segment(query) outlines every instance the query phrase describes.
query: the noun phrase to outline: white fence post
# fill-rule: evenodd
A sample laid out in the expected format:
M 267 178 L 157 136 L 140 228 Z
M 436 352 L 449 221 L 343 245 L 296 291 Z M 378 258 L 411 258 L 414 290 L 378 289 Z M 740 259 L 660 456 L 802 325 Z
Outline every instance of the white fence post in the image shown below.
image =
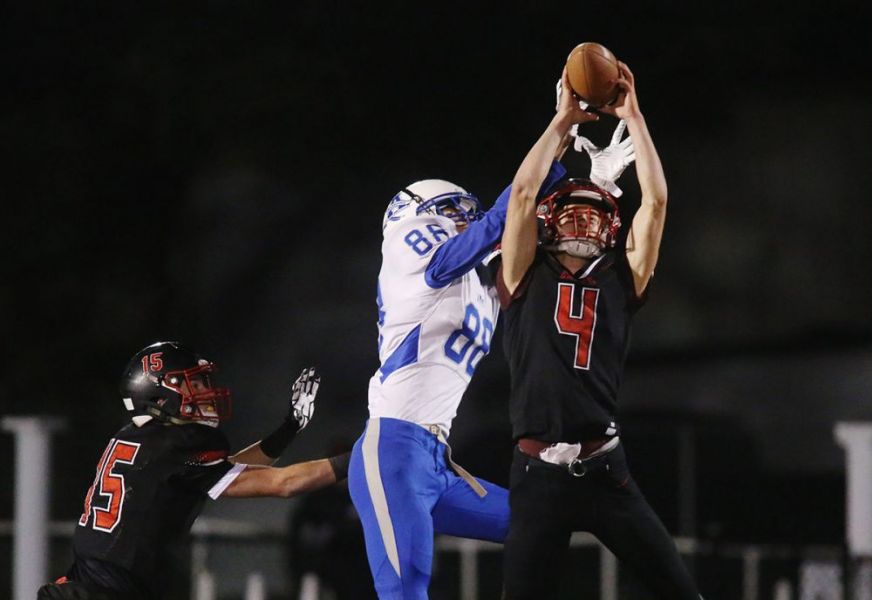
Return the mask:
M 191 596 L 193 600 L 215 600 L 216 596 L 216 584 L 214 576 L 208 568 L 208 548 L 206 542 L 202 540 L 194 540 L 191 547 Z
M 789 580 L 783 578 L 776 581 L 773 590 L 773 600 L 793 600 L 793 592 L 791 584 Z
M 192 597 L 196 600 L 213 600 L 217 597 L 216 592 L 216 584 L 214 576 L 209 570 L 203 570 L 193 574 L 194 586 Z
M 476 600 L 478 597 L 478 545 L 475 540 L 467 539 L 462 539 L 460 545 L 460 594 L 461 600 Z
M 846 498 L 847 504 L 846 508 L 847 520 L 846 527 L 849 550 L 853 556 L 872 557 L 872 423 L 859 422 L 855 423 L 841 422 L 836 424 L 834 431 L 836 440 L 846 453 L 846 471 L 847 483 Z
M 63 428 L 63 421 L 57 418 L 36 416 L 7 416 L 2 419 L 2 429 L 15 435 L 15 485 L 13 564 L 13 600 L 32 600 L 36 595 L 38 588 L 50 579 L 47 571 L 49 542 L 48 528 L 51 473 L 51 432 Z
M 244 600 L 266 600 L 266 586 L 265 579 L 262 573 L 256 571 L 248 574 L 246 581 Z
M 317 576 L 313 573 L 305 573 L 301 578 L 299 595 L 298 600 L 319 600 L 320 594 L 320 582 Z
M 600 585 L 601 591 L 600 596 L 601 600 L 618 600 L 618 571 L 617 558 L 604 545 L 600 544 L 599 548 L 600 560 Z
M 747 546 L 742 554 L 743 566 L 743 591 L 742 600 L 759 600 L 759 566 L 761 557 L 761 553 L 760 549 L 754 546 Z

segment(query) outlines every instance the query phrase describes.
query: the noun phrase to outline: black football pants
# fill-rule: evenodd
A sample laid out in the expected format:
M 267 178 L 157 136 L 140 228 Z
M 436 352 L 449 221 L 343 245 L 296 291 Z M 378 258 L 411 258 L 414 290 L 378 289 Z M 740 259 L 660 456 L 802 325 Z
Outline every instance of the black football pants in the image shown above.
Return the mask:
M 665 600 L 699 600 L 700 596 L 667 530 L 647 502 L 629 472 L 621 444 L 610 452 L 585 462 L 588 471 L 582 478 L 571 475 L 565 466 L 553 465 L 528 456 L 515 447 L 510 480 L 511 521 L 504 549 L 504 587 L 506 600 L 549 599 L 557 597 L 562 576 L 566 569 L 570 536 L 573 531 L 587 531 L 596 536 L 656 596 Z

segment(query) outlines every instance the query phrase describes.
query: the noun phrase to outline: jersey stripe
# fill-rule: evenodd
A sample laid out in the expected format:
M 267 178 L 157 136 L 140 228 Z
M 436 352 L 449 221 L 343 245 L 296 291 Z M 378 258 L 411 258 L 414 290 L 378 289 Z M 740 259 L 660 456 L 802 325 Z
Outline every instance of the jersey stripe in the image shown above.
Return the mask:
M 400 344 L 384 362 L 380 370 L 380 380 L 382 383 L 395 371 L 410 364 L 417 362 L 418 358 L 418 349 L 421 326 L 419 323 L 412 331 L 411 330 Z
M 245 469 L 247 465 L 239 463 L 237 463 L 211 488 L 206 492 L 211 499 L 216 500 Z

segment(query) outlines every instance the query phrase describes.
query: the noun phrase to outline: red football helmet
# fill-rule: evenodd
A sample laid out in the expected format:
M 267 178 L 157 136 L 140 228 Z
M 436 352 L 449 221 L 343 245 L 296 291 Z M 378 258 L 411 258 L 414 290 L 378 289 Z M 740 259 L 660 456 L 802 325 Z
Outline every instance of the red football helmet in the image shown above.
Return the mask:
M 546 249 L 565 252 L 573 256 L 587 258 L 600 255 L 604 251 L 614 247 L 618 231 L 621 225 L 618 206 L 613 196 L 587 179 L 570 179 L 551 194 L 540 201 L 537 207 L 537 216 L 540 221 L 540 241 Z

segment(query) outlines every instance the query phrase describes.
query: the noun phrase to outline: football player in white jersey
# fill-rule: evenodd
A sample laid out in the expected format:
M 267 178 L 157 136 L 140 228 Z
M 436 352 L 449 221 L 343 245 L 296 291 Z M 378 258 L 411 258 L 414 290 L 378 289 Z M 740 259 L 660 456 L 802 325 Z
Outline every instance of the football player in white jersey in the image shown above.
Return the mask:
M 426 599 L 431 570 L 434 532 L 499 542 L 505 539 L 509 518 L 507 490 L 472 476 L 453 462 L 446 442 L 457 408 L 479 361 L 488 353 L 500 305 L 485 266 L 502 234 L 511 187 L 504 190 L 491 209 L 484 213 L 477 198 L 461 187 L 444 180 L 430 179 L 413 183 L 396 194 L 389 204 L 383 219 L 382 267 L 378 279 L 379 349 L 381 366 L 369 382 L 369 419 L 364 433 L 354 446 L 349 471 L 349 490 L 364 527 L 368 559 L 379 598 Z M 556 158 L 539 192 L 544 194 L 566 174 Z M 596 115 L 575 111 L 574 123 L 597 119 Z

